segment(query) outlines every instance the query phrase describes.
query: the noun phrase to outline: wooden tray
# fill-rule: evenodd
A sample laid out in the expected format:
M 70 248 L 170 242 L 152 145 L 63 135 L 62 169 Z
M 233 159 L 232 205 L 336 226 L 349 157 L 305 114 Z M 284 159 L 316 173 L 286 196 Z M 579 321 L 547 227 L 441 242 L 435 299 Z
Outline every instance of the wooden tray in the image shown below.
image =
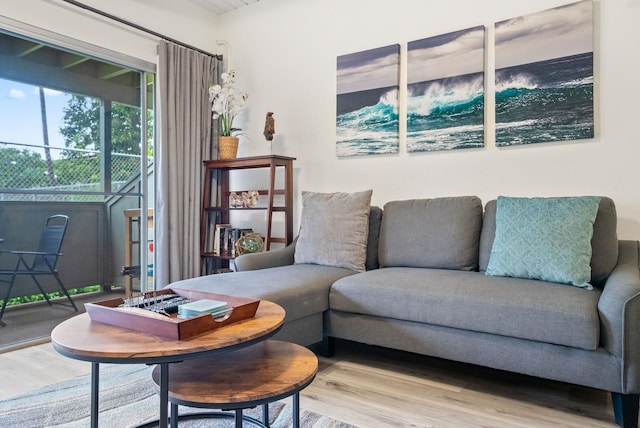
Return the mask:
M 208 314 L 186 319 L 177 319 L 177 314 L 173 314 L 169 317 L 145 310 L 136 310 L 118 307 L 124 303 L 122 298 L 111 299 L 93 303 L 85 303 L 86 310 L 92 320 L 147 333 L 176 340 L 184 340 L 202 333 L 216 329 L 242 320 L 254 317 L 260 302 L 259 300 L 196 291 L 164 289 L 156 292 L 155 295 L 169 294 L 173 293 L 191 300 L 208 299 L 226 301 L 229 308 L 233 308 L 231 314 L 217 320 Z

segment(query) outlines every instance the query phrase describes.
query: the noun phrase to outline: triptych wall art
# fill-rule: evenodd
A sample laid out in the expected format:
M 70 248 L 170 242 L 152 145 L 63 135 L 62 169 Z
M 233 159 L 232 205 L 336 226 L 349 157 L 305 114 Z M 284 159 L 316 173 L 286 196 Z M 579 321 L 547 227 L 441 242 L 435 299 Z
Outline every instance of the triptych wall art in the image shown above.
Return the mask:
M 495 45 L 495 141 L 497 147 L 505 146 L 593 138 L 594 134 L 593 0 L 583 1 L 499 22 L 494 25 Z M 407 46 L 406 138 L 408 153 L 483 147 L 485 136 L 485 26 L 480 26 L 410 42 Z M 400 44 L 341 56 L 337 59 L 337 157 L 397 153 L 399 149 L 399 126 L 398 104 L 400 57 Z

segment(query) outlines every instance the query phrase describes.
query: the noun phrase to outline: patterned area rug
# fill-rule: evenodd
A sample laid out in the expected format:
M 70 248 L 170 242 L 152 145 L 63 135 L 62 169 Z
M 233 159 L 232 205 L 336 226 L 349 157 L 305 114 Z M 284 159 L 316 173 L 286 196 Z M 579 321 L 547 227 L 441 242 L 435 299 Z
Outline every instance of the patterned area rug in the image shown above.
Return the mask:
M 0 401 L 0 427 L 54 427 L 85 428 L 90 425 L 90 376 L 81 376 L 24 394 Z M 157 418 L 158 414 L 159 399 L 151 380 L 151 367 L 136 365 L 106 365 L 101 365 L 100 378 L 99 426 L 111 428 L 134 427 Z M 272 428 L 283 428 L 292 426 L 290 398 L 269 404 L 269 416 Z M 300 426 L 306 428 L 349 428 L 354 426 L 336 421 L 301 408 Z M 179 428 L 224 428 L 234 426 L 232 419 L 202 419 L 180 421 Z M 261 420 L 261 407 L 244 410 L 245 415 Z M 194 409 L 180 406 L 179 414 L 203 412 L 203 409 Z

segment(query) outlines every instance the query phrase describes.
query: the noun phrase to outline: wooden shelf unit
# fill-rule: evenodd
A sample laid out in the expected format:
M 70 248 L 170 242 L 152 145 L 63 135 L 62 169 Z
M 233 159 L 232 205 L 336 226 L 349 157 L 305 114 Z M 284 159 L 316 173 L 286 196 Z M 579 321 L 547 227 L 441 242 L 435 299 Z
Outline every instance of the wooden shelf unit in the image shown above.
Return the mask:
M 228 266 L 229 260 L 234 258 L 227 255 L 217 255 L 206 251 L 207 237 L 216 230 L 209 230 L 217 224 L 230 223 L 230 212 L 235 210 L 250 211 L 266 211 L 266 232 L 264 250 L 269 250 L 272 243 L 281 243 L 288 246 L 293 240 L 293 162 L 295 158 L 277 155 L 268 155 L 251 157 L 204 161 L 205 172 L 200 234 L 201 274 L 206 274 L 205 269 L 207 260 L 212 259 L 220 261 L 223 268 Z M 239 189 L 231 190 L 229 172 L 235 170 L 246 170 L 260 168 L 269 168 L 269 174 L 267 189 Z M 258 190 L 261 197 L 267 196 L 267 207 L 243 208 L 234 208 L 229 206 L 229 196 L 232 191 L 240 192 L 250 190 Z M 272 237 L 273 213 L 284 213 L 284 222 L 285 236 Z M 282 188 L 276 188 L 276 174 L 279 168 L 284 171 L 284 182 Z M 274 206 L 274 195 L 284 195 L 284 202 L 282 206 Z M 216 178 L 219 201 L 214 200 L 216 192 L 212 192 L 212 181 Z M 210 221 L 213 215 L 216 221 Z

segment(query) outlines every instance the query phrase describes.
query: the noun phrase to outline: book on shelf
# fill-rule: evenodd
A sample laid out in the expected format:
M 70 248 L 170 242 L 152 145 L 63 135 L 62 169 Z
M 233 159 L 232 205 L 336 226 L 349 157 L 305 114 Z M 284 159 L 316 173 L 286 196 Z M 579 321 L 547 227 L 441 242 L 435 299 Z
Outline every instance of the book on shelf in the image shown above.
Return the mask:
M 204 242 L 203 252 L 210 253 L 214 252 L 215 243 L 216 217 L 213 213 L 208 213 L 209 218 L 208 222 L 208 226 L 205 231 L 205 235 Z
M 221 256 L 224 252 L 224 241 L 225 233 L 226 229 L 232 226 L 229 224 L 215 224 L 215 230 L 213 238 L 213 251 L 214 255 Z

